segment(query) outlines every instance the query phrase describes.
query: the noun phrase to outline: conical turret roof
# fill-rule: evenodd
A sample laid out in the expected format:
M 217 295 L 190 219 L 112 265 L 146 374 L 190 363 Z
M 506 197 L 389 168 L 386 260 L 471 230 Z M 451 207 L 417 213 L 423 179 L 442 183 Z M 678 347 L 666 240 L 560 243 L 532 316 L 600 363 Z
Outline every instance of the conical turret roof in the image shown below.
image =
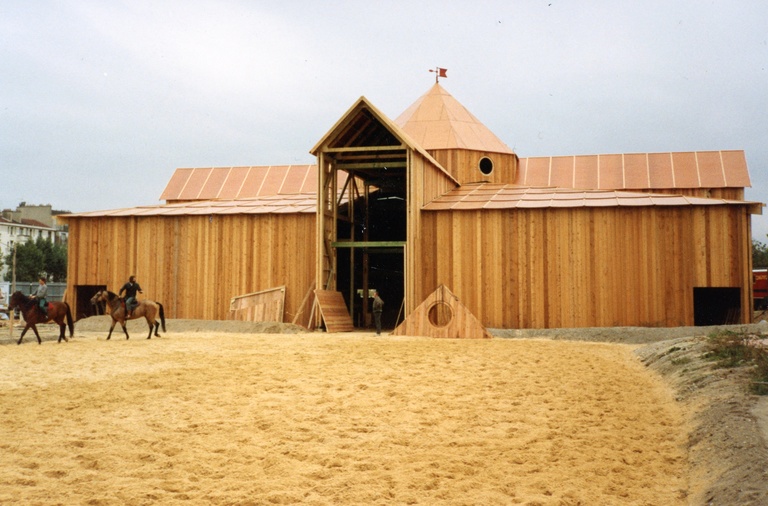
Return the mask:
M 394 121 L 425 150 L 459 149 L 503 153 L 513 153 L 513 151 L 442 87 L 437 82 L 428 92 L 421 97 Z

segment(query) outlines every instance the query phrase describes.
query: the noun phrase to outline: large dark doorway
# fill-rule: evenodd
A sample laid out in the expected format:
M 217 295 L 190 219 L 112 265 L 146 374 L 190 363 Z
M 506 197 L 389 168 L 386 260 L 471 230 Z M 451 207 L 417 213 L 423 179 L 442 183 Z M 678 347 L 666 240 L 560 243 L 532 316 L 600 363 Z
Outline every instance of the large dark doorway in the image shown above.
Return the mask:
M 403 197 L 404 191 L 390 187 L 386 189 L 377 188 L 366 197 L 356 200 L 353 221 L 338 221 L 339 237 L 348 237 L 359 246 L 352 247 L 337 247 L 337 288 L 343 295 L 352 315 L 354 325 L 359 328 L 372 328 L 372 290 L 376 289 L 385 303 L 382 315 L 382 328 L 393 329 L 402 318 L 401 312 L 404 296 L 404 247 L 406 235 L 406 203 Z
M 106 285 L 75 285 L 76 303 L 74 318 L 77 320 L 91 316 L 104 314 L 104 306 L 91 304 L 90 300 L 98 291 L 107 289 Z
M 732 324 L 736 324 L 741 323 L 741 292 L 740 288 L 717 287 L 719 288 L 706 287 L 708 288 L 694 288 L 693 296 L 694 308 L 694 325 L 699 326 L 706 326 Z
M 339 251 L 339 269 L 338 286 L 351 310 L 355 327 L 364 328 L 373 328 L 372 312 L 373 289 L 378 290 L 380 296 L 385 302 L 382 317 L 382 328 L 391 329 L 397 325 L 398 315 L 401 308 L 404 296 L 404 259 L 403 248 L 359 248 L 354 250 L 354 263 L 355 273 L 354 282 L 349 282 L 350 264 L 349 260 L 351 250 L 345 249 Z M 363 274 L 366 264 L 368 269 L 368 297 L 365 296 L 363 288 L 364 278 Z M 351 299 L 353 306 L 348 303 Z

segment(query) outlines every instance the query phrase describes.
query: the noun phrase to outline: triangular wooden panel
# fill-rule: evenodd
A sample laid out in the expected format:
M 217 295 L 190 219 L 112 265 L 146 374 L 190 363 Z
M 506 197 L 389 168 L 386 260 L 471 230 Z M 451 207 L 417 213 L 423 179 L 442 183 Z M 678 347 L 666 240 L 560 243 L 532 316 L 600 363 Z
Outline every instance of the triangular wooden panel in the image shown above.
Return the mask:
M 492 338 L 490 334 L 481 323 L 459 300 L 447 287 L 441 285 L 422 302 L 391 334 L 396 335 L 423 336 L 441 338 Z
M 262 291 L 233 297 L 230 304 L 230 318 L 234 320 L 257 322 L 283 322 L 283 317 L 286 286 L 281 286 L 275 288 Z
M 323 320 L 324 320 L 327 332 L 349 332 L 354 330 L 353 322 L 346 305 L 341 292 L 322 290 L 315 290 L 318 305 L 320 309 Z

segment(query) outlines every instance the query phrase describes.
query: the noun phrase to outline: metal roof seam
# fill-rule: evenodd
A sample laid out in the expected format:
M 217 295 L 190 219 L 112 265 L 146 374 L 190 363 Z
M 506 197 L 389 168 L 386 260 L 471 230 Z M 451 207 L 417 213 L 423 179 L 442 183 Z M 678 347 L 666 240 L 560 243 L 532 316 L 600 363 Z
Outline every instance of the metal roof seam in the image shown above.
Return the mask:
M 622 167 L 621 171 L 622 181 L 622 188 L 626 190 L 626 160 L 625 155 L 626 154 L 622 153 Z
M 601 173 L 601 165 L 602 161 L 601 156 L 599 153 L 597 156 L 597 169 L 596 167 L 597 172 L 596 177 L 597 175 L 596 181 L 597 179 L 597 189 L 601 189 L 601 177 L 600 179 Z
M 723 159 L 723 155 L 722 150 L 718 150 L 718 154 L 720 162 L 720 166 L 722 175 L 723 176 L 724 186 L 728 187 L 728 182 L 727 173 L 725 169 L 725 165 Z
M 305 175 L 300 186 L 299 185 L 300 191 L 304 190 L 305 186 L 307 182 L 307 178 L 309 177 L 310 172 L 313 172 L 310 170 L 306 170 L 305 173 Z
M 217 200 L 218 199 L 225 186 L 226 185 L 222 184 L 219 189 L 216 195 Z M 233 168 L 234 167 L 230 167 L 227 169 L 227 173 L 224 179 L 225 182 L 228 178 Z
M 279 187 L 277 191 L 278 194 L 282 193 L 282 191 L 285 185 L 288 178 L 288 175 L 290 172 L 292 165 L 288 165 L 288 167 L 284 175 Z
M 184 183 L 181 188 L 181 189 L 178 193 L 177 197 L 180 195 L 182 195 L 193 174 L 195 169 L 193 168 L 192 168 L 187 175 L 187 177 L 184 182 Z
M 553 157 L 549 157 L 548 175 L 547 180 L 547 184 L 548 186 L 551 185 L 552 173 L 552 171 Z
M 701 187 L 702 186 L 701 181 L 701 173 L 699 161 L 699 152 L 695 150 L 694 155 L 695 165 L 696 169 L 697 181 L 699 187 Z
M 672 179 L 672 187 L 676 189 L 676 177 L 674 159 L 673 154 L 671 151 L 669 154 L 671 171 Z
M 240 195 L 243 189 L 245 182 L 248 178 L 252 169 L 252 166 L 248 166 L 246 173 L 239 185 L 236 195 Z
M 576 186 L 576 156 L 574 156 L 572 162 L 571 186 L 572 188 Z
M 256 193 L 257 196 L 261 196 L 261 192 L 263 188 L 264 185 L 268 179 L 270 171 L 271 171 L 272 167 L 270 164 L 269 166 L 267 166 L 265 174 L 263 179 L 262 180 Z
M 527 184 L 528 174 L 528 160 L 526 157 L 524 160 L 525 166 L 524 173 L 523 184 Z
M 646 175 L 647 187 L 649 188 L 653 187 L 651 186 L 650 165 L 650 160 L 649 153 L 645 152 L 646 170 Z
M 201 194 L 206 186 L 209 179 L 213 171 L 212 167 L 207 169 L 199 169 L 201 170 L 205 170 L 206 172 L 205 180 L 204 181 L 197 193 L 196 198 L 198 198 L 199 199 Z

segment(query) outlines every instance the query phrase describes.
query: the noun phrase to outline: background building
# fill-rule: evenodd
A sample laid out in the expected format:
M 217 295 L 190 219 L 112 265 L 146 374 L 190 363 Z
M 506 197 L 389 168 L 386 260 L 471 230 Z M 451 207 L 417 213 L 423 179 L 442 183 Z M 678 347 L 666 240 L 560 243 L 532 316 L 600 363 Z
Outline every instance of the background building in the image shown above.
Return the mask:
M 15 210 L 5 209 L 0 215 L 0 258 L 4 259 L 13 249 L 14 242 L 22 243 L 30 240 L 34 241 L 40 238 L 55 244 L 66 244 L 68 234 L 66 224 L 60 224 L 57 218 L 58 215 L 67 213 L 67 211 L 53 211 L 51 205 L 28 205 L 22 201 Z M 8 269 L 4 262 L 0 262 L 0 281 L 2 281 Z M 35 280 L 18 280 L 22 281 L 37 281 Z

